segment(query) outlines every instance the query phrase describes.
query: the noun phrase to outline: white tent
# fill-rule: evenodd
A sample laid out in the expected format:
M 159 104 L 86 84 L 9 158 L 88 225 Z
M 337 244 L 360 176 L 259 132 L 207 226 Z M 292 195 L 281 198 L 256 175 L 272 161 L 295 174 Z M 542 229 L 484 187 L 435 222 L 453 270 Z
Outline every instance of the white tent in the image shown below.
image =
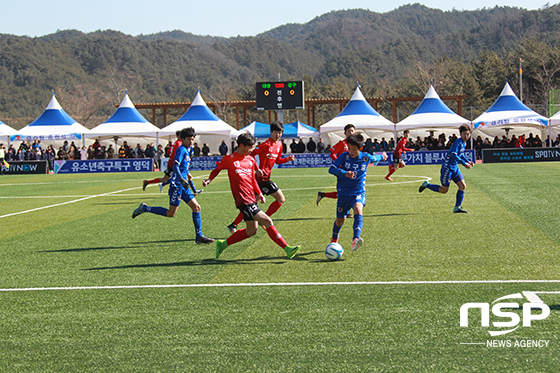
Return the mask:
M 87 138 L 106 139 L 116 139 L 120 137 L 135 138 L 157 138 L 160 129 L 144 118 L 138 111 L 130 99 L 127 92 L 119 107 L 110 118 L 89 131 L 86 135 Z
M 358 132 L 364 132 L 368 137 L 375 138 L 387 137 L 387 140 L 394 135 L 395 128 L 393 123 L 379 114 L 365 99 L 358 86 L 349 102 L 341 112 L 334 118 L 320 127 L 321 137 L 332 145 L 345 138 L 343 129 L 348 124 L 353 124 Z
M 65 112 L 57 101 L 53 92 L 52 98 L 48 105 L 41 115 L 34 121 L 11 136 L 11 141 L 29 141 L 37 139 L 41 141 L 79 140 L 84 138 L 82 136 L 90 131 L 86 128 L 78 123 Z
M 299 121 L 297 121 L 292 123 L 284 124 L 284 132 L 281 139 L 298 138 L 307 139 L 311 137 L 317 139 L 320 137 L 320 133 L 314 128 Z M 256 139 L 265 139 L 270 137 L 270 124 L 263 123 L 255 121 L 245 127 L 232 133 L 232 139 L 236 139 L 242 133 L 247 132 L 252 134 Z
M 17 132 L 16 130 L 10 127 L 1 121 L 0 122 L 0 141 L 5 141 L 9 143 L 10 142 L 10 138 L 11 136 L 16 134 Z
M 550 117 L 549 122 L 549 134 L 552 141 L 553 143 L 559 134 L 560 136 L 560 111 Z M 544 145 L 544 140 L 543 142 L 543 147 Z
M 400 132 L 406 130 L 411 131 L 411 137 L 414 138 L 417 136 L 424 137 L 430 132 L 442 132 L 447 135 L 454 134 L 458 135 L 457 128 L 463 124 L 471 126 L 471 122 L 452 111 L 441 99 L 432 84 L 423 100 L 412 114 L 396 124 L 396 130 Z
M 231 134 L 236 131 L 234 128 L 223 121 L 212 112 L 201 97 L 200 90 L 188 109 L 179 119 L 166 127 L 160 130 L 160 137 L 164 136 L 174 140 L 176 131 L 189 127 L 195 128 L 196 136 L 195 142 L 202 148 L 202 144 L 207 144 L 212 153 L 217 153 L 223 139 L 230 149 Z
M 512 134 L 519 135 L 534 132 L 540 136 L 543 141 L 546 134 L 546 128 L 548 124 L 548 118 L 541 115 L 530 109 L 520 101 L 512 90 L 507 81 L 501 93 L 501 94 L 491 107 L 473 121 L 474 127 L 473 138 L 479 136 L 483 137 L 487 136 L 492 137 Z

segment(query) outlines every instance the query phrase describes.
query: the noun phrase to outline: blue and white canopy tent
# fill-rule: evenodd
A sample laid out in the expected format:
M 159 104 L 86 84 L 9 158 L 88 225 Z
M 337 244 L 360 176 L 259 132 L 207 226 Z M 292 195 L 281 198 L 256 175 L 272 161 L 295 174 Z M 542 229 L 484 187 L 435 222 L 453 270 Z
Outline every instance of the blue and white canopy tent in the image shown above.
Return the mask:
M 40 116 L 34 121 L 11 136 L 11 141 L 31 141 L 37 139 L 41 141 L 50 142 L 68 140 L 79 140 L 84 139 L 84 134 L 88 134 L 89 130 L 77 122 L 64 111 L 56 99 L 54 91 L 51 100 L 46 108 Z
M 120 105 L 110 118 L 89 131 L 86 135 L 87 138 L 94 138 L 102 140 L 107 139 L 114 139 L 116 144 L 119 138 L 131 138 L 135 140 L 138 138 L 153 138 L 157 139 L 160 129 L 144 118 L 138 111 L 130 99 L 127 91 L 125 96 Z
M 364 132 L 366 137 L 377 138 L 386 137 L 388 139 L 394 136 L 395 131 L 395 127 L 393 123 L 379 114 L 366 100 L 358 86 L 349 102 L 341 112 L 334 118 L 320 127 L 321 137 L 328 143 L 332 145 L 345 138 L 343 129 L 348 124 L 353 124 L 356 128 L 357 132 Z
M 1 142 L 6 141 L 9 145 L 10 141 L 11 136 L 16 134 L 17 132 L 16 130 L 7 125 L 1 121 L 0 122 L 0 140 Z
M 555 114 L 549 118 L 549 135 L 552 141 L 553 143 L 559 134 L 560 136 L 560 111 Z M 544 139 L 543 141 L 543 147 L 544 145 Z
M 212 153 L 217 153 L 223 139 L 228 146 L 228 150 L 231 146 L 231 134 L 236 131 L 233 127 L 226 123 L 214 114 L 208 107 L 202 98 L 199 90 L 194 100 L 186 112 L 176 121 L 160 130 L 160 137 L 165 137 L 171 140 L 175 139 L 175 132 L 184 128 L 191 127 L 195 128 L 196 136 L 195 142 L 202 148 L 202 144 L 206 143 Z
M 284 124 L 284 131 L 282 139 L 301 138 L 306 140 L 310 137 L 313 137 L 317 139 L 320 137 L 320 133 L 314 128 L 299 121 L 297 121 L 292 123 Z M 258 139 L 265 139 L 270 137 L 270 124 L 263 123 L 254 121 L 247 126 L 237 131 L 232 134 L 232 139 L 237 139 L 240 133 L 248 132 Z
M 501 94 L 491 107 L 473 121 L 474 128 L 473 137 L 480 136 L 484 138 L 486 136 L 490 137 L 499 136 L 505 135 L 509 137 L 510 134 L 520 135 L 535 132 L 544 140 L 543 136 L 546 135 L 546 129 L 548 125 L 548 118 L 545 117 L 530 109 L 518 99 L 508 83 L 506 82 Z
M 432 85 L 431 85 L 423 100 L 412 114 L 396 124 L 396 130 L 400 132 L 405 130 L 409 130 L 411 134 L 411 138 L 416 138 L 416 136 L 425 137 L 428 133 L 435 132 L 444 133 L 448 135 L 454 134 L 459 136 L 458 129 L 462 124 L 467 124 L 471 128 L 471 122 L 452 111 L 441 99 Z

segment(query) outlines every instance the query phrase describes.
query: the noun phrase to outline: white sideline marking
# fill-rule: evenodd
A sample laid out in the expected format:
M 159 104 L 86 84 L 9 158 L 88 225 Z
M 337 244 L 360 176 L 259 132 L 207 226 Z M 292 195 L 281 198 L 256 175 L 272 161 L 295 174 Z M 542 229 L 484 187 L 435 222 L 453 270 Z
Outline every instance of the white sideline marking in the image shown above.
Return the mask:
M 0 218 L 3 218 L 22 214 L 41 210 L 54 207 L 70 204 L 86 200 L 93 198 L 100 197 L 131 190 L 139 188 L 135 187 L 133 188 L 129 188 L 117 191 L 94 195 L 89 196 L 70 201 L 41 207 L 23 211 L 8 214 L 0 216 Z
M 31 288 L 0 288 L 0 292 L 46 291 L 63 290 L 99 290 L 122 289 L 139 289 L 162 288 L 205 288 L 228 287 L 252 287 L 275 286 L 318 286 L 341 285 L 411 285 L 434 284 L 492 284 L 515 283 L 560 283 L 560 280 L 473 280 L 471 281 L 467 280 L 465 281 L 398 281 L 376 282 L 307 282 L 285 283 L 236 283 L 214 284 L 180 284 L 158 285 L 133 285 L 111 286 L 93 286 L 71 287 L 53 287 Z M 538 292 L 541 293 L 560 293 L 560 292 Z

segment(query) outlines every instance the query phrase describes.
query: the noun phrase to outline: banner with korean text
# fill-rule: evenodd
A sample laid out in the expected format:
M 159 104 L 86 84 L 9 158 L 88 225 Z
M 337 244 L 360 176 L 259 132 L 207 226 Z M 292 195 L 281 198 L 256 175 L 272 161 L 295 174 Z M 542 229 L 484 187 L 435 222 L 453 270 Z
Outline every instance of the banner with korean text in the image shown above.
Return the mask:
M 148 172 L 153 171 L 153 159 L 100 159 L 98 160 L 61 160 L 55 161 L 54 168 L 54 172 L 58 174 L 91 173 L 129 172 Z

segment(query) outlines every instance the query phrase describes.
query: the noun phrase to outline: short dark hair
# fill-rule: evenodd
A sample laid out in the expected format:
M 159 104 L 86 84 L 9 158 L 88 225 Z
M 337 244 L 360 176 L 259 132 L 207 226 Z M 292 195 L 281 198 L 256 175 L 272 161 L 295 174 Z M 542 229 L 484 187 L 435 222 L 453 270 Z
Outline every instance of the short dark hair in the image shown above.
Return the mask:
M 403 133 L 403 137 L 404 136 L 410 133 L 410 131 L 409 130 L 405 130 Z
M 271 123 L 270 127 L 270 131 L 271 133 L 274 131 L 284 132 L 284 128 L 282 123 L 279 121 L 275 121 Z
M 364 142 L 364 138 L 362 134 L 357 133 L 350 135 L 346 140 L 348 145 L 352 145 L 358 147 L 358 149 L 362 148 Z
M 241 145 L 248 146 L 252 146 L 255 144 L 256 140 L 253 135 L 247 132 L 244 132 L 238 136 L 237 141 L 238 146 Z
M 186 138 L 195 137 L 196 135 L 194 128 L 190 127 L 186 128 L 183 128 L 180 132 L 180 133 L 179 137 L 182 139 Z
M 461 133 L 466 132 L 466 131 L 471 132 L 471 128 L 466 124 L 462 124 L 459 128 L 459 132 Z
M 344 127 L 344 131 L 345 133 L 348 129 L 353 128 L 355 129 L 355 126 L 352 124 L 348 124 Z

